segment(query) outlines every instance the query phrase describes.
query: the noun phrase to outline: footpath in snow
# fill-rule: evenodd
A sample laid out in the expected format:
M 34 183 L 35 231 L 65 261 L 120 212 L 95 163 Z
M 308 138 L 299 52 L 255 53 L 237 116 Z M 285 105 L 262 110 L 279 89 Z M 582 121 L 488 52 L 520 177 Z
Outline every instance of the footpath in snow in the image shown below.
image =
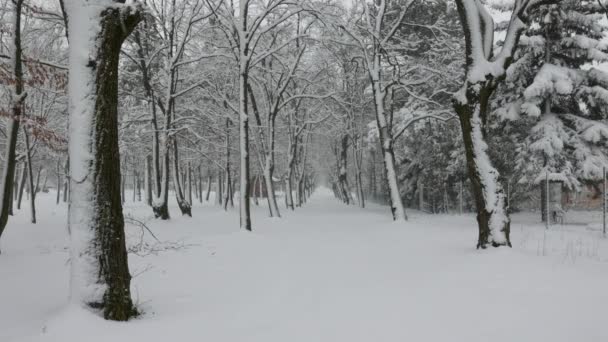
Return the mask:
M 84 309 L 67 306 L 69 269 L 65 205 L 56 206 L 52 194 L 40 194 L 39 225 L 28 224 L 28 207 L 23 208 L 9 224 L 3 237 L 0 259 L 0 342 L 26 341 L 89 342 L 103 341 L 148 342 L 162 341 L 253 342 L 376 342 L 380 341 L 503 342 L 606 342 L 608 336 L 608 242 L 584 227 L 560 226 L 546 233 L 540 224 L 526 224 L 515 219 L 512 235 L 514 247 L 483 251 L 475 251 L 476 227 L 473 215 L 429 215 L 413 212 L 408 223 L 392 223 L 387 208 L 372 205 L 364 210 L 337 202 L 327 190 L 320 189 L 306 206 L 293 212 L 282 209 L 283 219 L 268 219 L 265 205 L 254 208 L 254 233 L 238 231 L 238 210 L 224 211 L 215 206 L 194 204 L 193 218 L 179 217 L 177 207 L 172 207 L 173 220 L 162 223 L 151 218 L 151 210 L 142 204 L 126 204 L 126 215 L 145 221 L 160 241 L 133 224 L 127 227 L 133 295 L 144 315 L 127 323 L 107 322 Z

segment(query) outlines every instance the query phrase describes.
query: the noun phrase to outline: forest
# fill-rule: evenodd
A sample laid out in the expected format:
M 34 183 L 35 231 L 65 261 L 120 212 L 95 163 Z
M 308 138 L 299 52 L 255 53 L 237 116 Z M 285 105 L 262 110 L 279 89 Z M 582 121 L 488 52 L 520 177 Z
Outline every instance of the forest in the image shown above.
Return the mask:
M 220 341 L 373 341 L 513 341 L 512 331 L 520 341 L 607 341 L 608 331 L 600 319 L 608 300 L 606 220 L 608 148 L 608 0 L 0 0 L 0 304 L 0 341 L 154 341 L 169 338 Z M 110 321 L 131 321 L 125 326 Z

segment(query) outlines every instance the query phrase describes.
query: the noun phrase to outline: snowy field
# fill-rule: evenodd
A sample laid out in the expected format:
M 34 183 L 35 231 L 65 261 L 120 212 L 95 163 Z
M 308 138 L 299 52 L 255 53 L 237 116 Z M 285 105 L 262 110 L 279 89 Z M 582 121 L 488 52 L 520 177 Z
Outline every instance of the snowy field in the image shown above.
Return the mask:
M 387 209 L 376 206 L 363 210 L 338 203 L 327 190 L 320 189 L 305 207 L 295 212 L 282 211 L 284 219 L 266 219 L 266 206 L 254 207 L 254 233 L 238 231 L 238 212 L 233 209 L 227 213 L 212 205 L 195 204 L 192 219 L 180 217 L 176 207 L 171 208 L 173 218 L 170 223 L 154 221 L 147 207 L 127 201 L 125 213 L 147 223 L 160 242 L 145 231 L 142 244 L 142 229 L 134 224 L 127 227 L 133 295 L 144 315 L 127 323 L 108 322 L 81 308 L 67 307 L 69 265 L 68 261 L 65 206 L 54 205 L 54 194 L 41 194 L 39 201 L 39 225 L 28 224 L 28 207 L 23 208 L 9 224 L 3 237 L 0 261 L 0 341 L 59 341 L 63 342 L 126 341 L 287 342 L 426 341 L 449 342 L 467 341 L 608 342 L 608 241 L 601 238 L 596 226 L 555 226 L 547 233 L 535 214 L 515 215 L 512 230 L 513 249 L 475 250 L 476 228 L 473 216 L 443 215 L 431 216 L 410 211 L 410 220 L 406 225 L 392 223 Z

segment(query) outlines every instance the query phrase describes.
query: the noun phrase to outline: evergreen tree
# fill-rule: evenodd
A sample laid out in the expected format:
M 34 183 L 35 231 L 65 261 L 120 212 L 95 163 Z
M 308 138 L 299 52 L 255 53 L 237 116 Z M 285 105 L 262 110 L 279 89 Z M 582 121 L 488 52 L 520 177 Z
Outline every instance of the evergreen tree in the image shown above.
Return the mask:
M 581 182 L 596 180 L 602 177 L 602 168 L 608 164 L 606 145 L 608 134 L 606 119 L 608 115 L 608 90 L 602 80 L 608 75 L 592 66 L 608 61 L 608 45 L 602 39 L 608 27 L 601 22 L 602 14 L 596 4 L 588 1 L 566 0 L 557 5 L 540 6 L 534 13 L 534 25 L 522 36 L 516 60 L 508 70 L 506 83 L 496 107 L 495 114 L 504 119 L 518 120 L 507 124 L 509 132 L 520 137 L 514 139 L 519 155 L 517 168 L 520 176 L 520 182 L 537 184 L 543 181 L 548 173 L 551 180 L 560 182 L 573 189 L 578 188 Z

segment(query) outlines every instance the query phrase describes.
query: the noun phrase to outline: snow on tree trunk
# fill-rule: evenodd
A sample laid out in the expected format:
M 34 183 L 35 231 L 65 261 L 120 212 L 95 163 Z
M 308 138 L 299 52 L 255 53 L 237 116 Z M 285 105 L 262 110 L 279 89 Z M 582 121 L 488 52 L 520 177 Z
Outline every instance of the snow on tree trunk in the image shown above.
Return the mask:
M 507 213 L 504 192 L 501 184 L 498 180 L 499 174 L 492 164 L 487 153 L 487 147 L 482 130 L 482 123 L 480 116 L 479 104 L 473 106 L 456 104 L 455 107 L 460 119 L 469 177 L 471 181 L 477 210 L 477 218 L 479 230 L 478 248 L 486 248 L 488 244 L 495 246 L 510 245 L 509 235 L 510 229 L 510 221 Z
M 379 55 L 374 58 L 374 64 L 370 71 L 370 76 L 372 83 L 372 89 L 376 113 L 376 121 L 378 128 L 379 138 L 382 151 L 382 155 L 384 163 L 384 175 L 386 179 L 389 190 L 390 205 L 392 214 L 394 220 L 407 220 L 407 218 L 399 190 L 396 171 L 395 158 L 393 147 L 392 133 L 386 115 L 386 110 L 384 107 L 384 102 L 386 94 L 382 89 L 380 81 L 380 57 Z
M 490 245 L 495 247 L 502 246 L 511 246 L 509 237 L 510 231 L 510 221 L 506 208 L 506 203 L 503 189 L 499 181 L 499 173 L 493 166 L 487 152 L 488 146 L 485 141 L 485 133 L 491 96 L 497 87 L 505 78 L 506 70 L 512 62 L 521 35 L 525 28 L 531 8 L 547 2 L 536 0 L 515 0 L 507 31 L 501 47 L 494 56 L 494 21 L 482 3 L 476 0 L 457 0 L 456 3 L 465 36 L 466 50 L 466 73 L 464 85 L 455 95 L 453 100 L 454 108 L 460 120 L 467 163 L 467 168 L 476 205 L 479 234 L 477 248 L 486 248 Z
M 137 314 L 130 295 L 130 279 L 125 242 L 124 223 L 120 193 L 121 182 L 117 119 L 119 54 L 123 41 L 139 22 L 143 9 L 136 3 L 122 4 L 116 1 L 64 0 L 69 26 L 69 62 L 70 66 L 68 91 L 70 100 L 69 113 L 70 199 L 68 221 L 71 242 L 70 247 L 71 274 L 70 293 L 71 302 L 76 305 L 82 305 L 101 310 L 105 319 L 125 321 Z

